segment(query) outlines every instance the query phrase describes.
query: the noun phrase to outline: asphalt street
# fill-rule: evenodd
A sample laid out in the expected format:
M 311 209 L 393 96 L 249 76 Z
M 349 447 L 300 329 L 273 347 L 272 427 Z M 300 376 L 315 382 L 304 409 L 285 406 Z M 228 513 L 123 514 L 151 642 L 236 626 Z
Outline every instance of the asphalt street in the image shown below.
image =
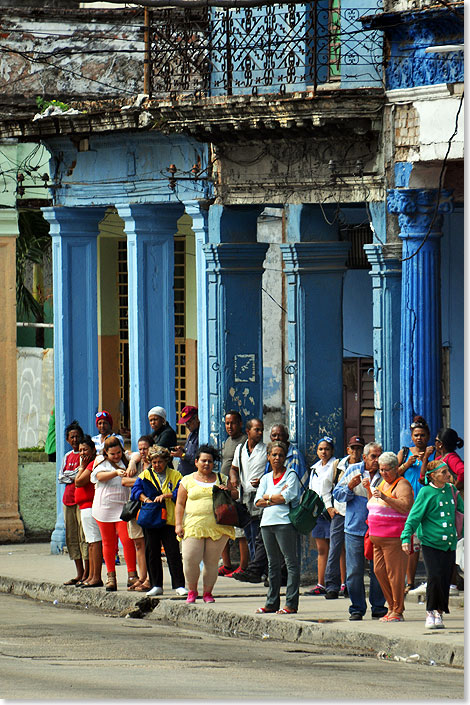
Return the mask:
M 382 661 L 351 649 L 320 648 L 314 645 L 285 643 L 268 639 L 256 641 L 210 634 L 155 622 L 104 615 L 90 610 L 66 608 L 10 595 L 0 595 L 0 697 L 5 699 L 62 700 L 112 699 L 135 700 L 187 699 L 194 700 L 325 699 L 348 700 L 353 699 L 414 700 L 461 699 L 464 695 L 464 676 L 462 670 L 445 667 Z

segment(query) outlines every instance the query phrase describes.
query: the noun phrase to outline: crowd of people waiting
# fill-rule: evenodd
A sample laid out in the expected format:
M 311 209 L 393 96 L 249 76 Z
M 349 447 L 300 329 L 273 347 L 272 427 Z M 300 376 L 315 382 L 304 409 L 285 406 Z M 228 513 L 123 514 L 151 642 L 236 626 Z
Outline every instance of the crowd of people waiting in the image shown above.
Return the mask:
M 298 611 L 300 588 L 300 536 L 289 517 L 307 487 L 321 497 L 325 508 L 311 533 L 317 550 L 317 584 L 303 595 L 349 598 L 349 620 L 362 621 L 367 609 L 364 573 L 369 559 L 370 580 L 368 597 L 372 616 L 384 623 L 404 621 L 405 595 L 409 592 L 426 592 L 426 628 L 443 628 L 443 614 L 449 612 L 449 593 L 457 589 L 456 547 L 463 515 L 464 465 L 455 450 L 464 444 L 453 429 L 442 428 L 430 446 L 430 430 L 423 416 L 416 416 L 410 426 L 412 447 L 386 453 L 376 441 L 366 444 L 358 434 L 348 440 L 346 457 L 336 458 L 333 438 L 325 434 L 316 444 L 317 460 L 309 470 L 300 451 L 290 442 L 287 428 L 280 422 L 270 428 L 270 443 L 263 443 L 263 420 L 252 418 L 244 425 L 238 411 L 228 411 L 225 416 L 226 440 L 220 452 L 210 445 L 199 445 L 199 421 L 197 407 L 185 406 L 177 423 L 185 425 L 189 435 L 184 446 L 178 445 L 176 434 L 167 421 L 165 408 L 156 405 L 148 413 L 150 432 L 138 439 L 138 453 L 126 452 L 121 435 L 113 433 L 111 416 L 106 410 L 96 414 L 97 435 L 89 437 L 75 420 L 66 427 L 66 439 L 72 449 L 64 457 L 58 481 L 65 484 L 63 498 L 67 548 L 78 574 L 64 584 L 83 588 L 104 587 L 109 592 L 117 590 L 115 561 L 120 540 L 128 573 L 127 589 L 154 596 L 163 594 L 162 554 L 166 557 L 173 591 L 192 605 L 197 601 L 201 565 L 203 602 L 214 602 L 213 589 L 219 575 L 251 583 L 264 582 L 268 589 L 265 605 L 256 612 L 290 614 Z M 248 518 L 243 528 L 217 524 L 213 508 L 213 487 L 217 485 L 243 504 Z M 120 516 L 130 499 L 142 508 L 156 510 L 157 523 L 151 525 L 134 517 L 125 522 Z M 414 584 L 420 550 L 424 561 L 428 581 L 417 589 Z M 240 559 L 238 568 L 231 564 L 230 541 L 237 541 Z M 281 586 L 286 585 L 285 606 L 280 605 Z M 104 585 L 101 576 L 103 557 L 108 575 Z

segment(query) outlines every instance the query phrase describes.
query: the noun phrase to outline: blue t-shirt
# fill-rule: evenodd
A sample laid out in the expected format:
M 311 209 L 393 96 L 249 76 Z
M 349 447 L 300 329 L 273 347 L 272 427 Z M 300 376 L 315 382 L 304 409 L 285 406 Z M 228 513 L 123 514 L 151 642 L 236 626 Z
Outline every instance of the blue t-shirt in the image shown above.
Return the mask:
M 419 481 L 420 473 L 421 473 L 422 461 L 416 459 L 413 464 L 406 470 L 403 477 L 409 481 L 412 487 L 414 494 L 415 501 L 419 493 L 423 486 Z M 405 464 L 412 454 L 411 449 L 408 449 L 408 453 L 406 457 L 401 461 Z M 434 452 L 428 460 L 434 459 Z

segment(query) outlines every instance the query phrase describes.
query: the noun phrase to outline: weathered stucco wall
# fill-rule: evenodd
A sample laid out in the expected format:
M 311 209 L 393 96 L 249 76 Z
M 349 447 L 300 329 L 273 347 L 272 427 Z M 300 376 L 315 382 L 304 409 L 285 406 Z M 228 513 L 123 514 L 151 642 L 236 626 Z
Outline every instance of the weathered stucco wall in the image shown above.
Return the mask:
M 55 463 L 44 462 L 40 463 L 20 463 L 18 467 L 18 496 L 20 516 L 24 523 L 26 538 L 49 539 L 56 523 L 56 472 Z
M 282 209 L 267 208 L 259 219 L 257 237 L 258 241 L 270 244 L 264 264 L 265 269 L 262 282 L 263 358 L 263 415 L 265 427 L 265 441 L 269 440 L 269 427 L 275 422 L 281 422 L 286 423 L 283 393 L 283 348 L 284 342 L 283 294 L 282 260 L 279 245 L 282 241 Z
M 14 10 L 10 8 L 2 11 L 2 44 L 4 50 L 0 57 L 0 86 L 4 99 L 8 96 L 27 96 L 33 98 L 37 95 L 55 98 L 98 96 L 107 97 L 137 94 L 143 90 L 143 35 L 141 27 L 143 19 L 143 8 L 132 10 L 93 10 L 89 8 L 78 10 L 51 10 L 36 8 L 28 10 Z
M 38 348 L 17 348 L 17 375 L 18 383 L 17 392 L 18 408 L 17 412 L 18 430 L 18 448 L 25 448 L 43 446 L 46 440 L 50 414 L 54 405 L 54 389 L 53 350 Z

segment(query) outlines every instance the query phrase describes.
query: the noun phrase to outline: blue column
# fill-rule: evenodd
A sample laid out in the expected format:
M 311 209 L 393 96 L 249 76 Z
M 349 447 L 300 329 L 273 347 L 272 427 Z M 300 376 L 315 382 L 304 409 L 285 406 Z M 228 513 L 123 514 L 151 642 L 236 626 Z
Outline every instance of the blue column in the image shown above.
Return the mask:
M 342 332 L 342 289 L 346 258 L 351 243 L 338 241 L 300 242 L 281 245 L 287 283 L 288 331 L 288 359 L 286 367 L 288 378 L 289 418 L 290 437 L 311 460 L 315 459 L 313 446 L 321 435 L 328 433 L 334 437 L 336 446 L 341 449 L 343 445 L 343 403 L 342 370 L 343 347 Z
M 65 428 L 72 419 L 77 419 L 86 433 L 95 430 L 95 415 L 98 405 L 97 288 L 97 238 L 99 230 L 98 224 L 104 215 L 104 208 L 43 208 L 44 217 L 49 221 L 52 240 L 54 306 L 54 369 L 57 469 L 59 471 L 65 451 L 70 450 L 65 441 Z M 60 552 L 65 544 L 65 533 L 62 502 L 64 486 L 57 483 L 57 522 L 51 538 L 51 553 Z
M 256 242 L 257 218 L 262 209 L 257 207 L 231 207 L 211 206 L 209 213 L 209 243 L 203 246 L 206 263 L 207 283 L 206 311 L 208 331 L 208 346 L 206 350 L 198 348 L 198 355 L 207 357 L 201 362 L 209 371 L 207 399 L 209 403 L 210 425 L 210 441 L 220 447 L 223 437 L 223 416 L 226 409 L 238 409 L 244 419 L 262 415 L 262 357 L 261 292 L 263 265 L 268 245 Z
M 138 437 L 149 430 L 147 412 L 152 406 L 159 405 L 166 409 L 168 422 L 174 429 L 176 421 L 175 386 L 175 338 L 173 282 L 174 278 L 174 235 L 177 231 L 177 221 L 184 211 L 183 206 L 174 204 L 152 205 L 125 204 L 117 206 L 118 214 L 123 220 L 127 239 L 128 273 L 129 359 L 130 393 L 130 408 L 132 447 L 136 450 Z
M 196 267 L 197 324 L 198 402 L 200 424 L 199 437 L 208 440 L 210 433 L 210 414 L 208 394 L 208 385 L 209 375 L 207 350 L 208 346 L 207 303 L 206 299 L 207 293 L 207 279 L 205 259 L 203 247 L 208 241 L 208 219 L 209 211 L 207 202 L 192 201 L 184 203 L 186 212 L 192 219 L 192 229 L 195 235 Z
M 399 333 L 401 322 L 401 243 L 383 245 L 376 244 L 365 245 L 364 249 L 372 268 L 370 272 L 372 279 L 373 309 L 374 380 L 375 432 L 375 440 L 380 443 L 385 450 L 397 451 L 400 446 L 400 339 Z
M 451 191 L 442 189 L 438 203 L 438 189 L 393 189 L 388 192 L 388 212 L 398 213 L 399 235 L 403 242 L 402 263 L 402 275 L 400 389 L 401 400 L 400 441 L 401 445 L 410 445 L 409 425 L 414 415 L 419 414 L 425 417 L 433 435 L 440 428 L 442 421 L 441 359 L 440 253 L 443 214 L 452 211 Z

